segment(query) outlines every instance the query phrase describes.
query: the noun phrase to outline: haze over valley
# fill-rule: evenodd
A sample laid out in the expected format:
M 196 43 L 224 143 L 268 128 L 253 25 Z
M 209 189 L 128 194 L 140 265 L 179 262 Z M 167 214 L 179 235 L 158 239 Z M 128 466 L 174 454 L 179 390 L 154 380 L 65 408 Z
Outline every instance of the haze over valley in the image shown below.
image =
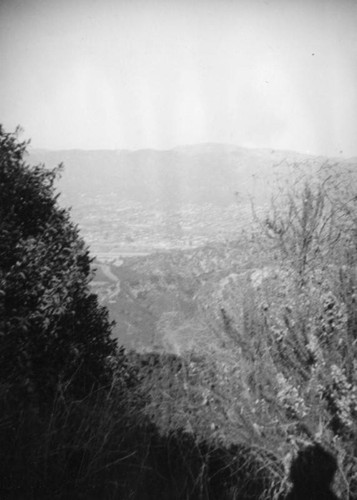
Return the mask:
M 42 163 L 52 168 L 63 162 L 64 167 L 57 185 L 62 206 L 72 206 L 71 213 L 91 251 L 97 271 L 92 285 L 116 322 L 114 334 L 124 346 L 141 351 L 153 350 L 180 353 L 184 351 L 202 350 L 205 345 L 224 346 L 224 335 L 218 333 L 222 319 L 219 311 L 223 304 L 221 293 L 226 286 L 226 294 L 234 293 L 230 288 L 244 288 L 252 273 L 265 264 L 251 252 L 251 232 L 254 224 L 253 215 L 263 218 L 278 187 L 297 179 L 305 172 L 314 177 L 325 164 L 333 164 L 334 160 L 291 152 L 240 148 L 233 145 L 203 144 L 192 146 L 184 146 L 165 151 L 151 150 L 125 151 L 58 151 L 30 150 L 30 161 L 35 164 Z M 338 169 L 345 172 L 355 162 L 351 160 L 338 161 Z

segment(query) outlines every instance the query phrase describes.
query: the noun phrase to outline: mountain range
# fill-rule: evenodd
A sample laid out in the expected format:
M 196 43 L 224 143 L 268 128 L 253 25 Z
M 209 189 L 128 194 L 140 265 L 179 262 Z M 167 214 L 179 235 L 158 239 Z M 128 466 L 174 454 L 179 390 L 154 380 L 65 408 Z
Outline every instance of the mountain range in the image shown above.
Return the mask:
M 289 175 L 289 166 L 296 164 L 308 165 L 308 168 L 316 168 L 325 162 L 326 158 L 285 151 L 278 151 L 267 149 L 245 149 L 233 145 L 213 144 L 195 145 L 178 147 L 171 150 L 160 150 L 143 149 L 134 151 L 120 150 L 70 150 L 54 151 L 39 149 L 31 149 L 29 159 L 31 164 L 43 163 L 48 167 L 54 167 L 63 162 L 64 168 L 58 187 L 72 206 L 76 205 L 79 195 L 83 193 L 90 197 L 105 196 L 115 193 L 121 200 L 138 202 L 146 206 L 156 205 L 165 209 L 175 209 L 183 205 L 209 203 L 220 206 L 226 206 L 239 201 L 246 201 L 248 195 L 254 195 L 258 200 L 265 200 L 269 187 L 275 183 L 276 176 Z

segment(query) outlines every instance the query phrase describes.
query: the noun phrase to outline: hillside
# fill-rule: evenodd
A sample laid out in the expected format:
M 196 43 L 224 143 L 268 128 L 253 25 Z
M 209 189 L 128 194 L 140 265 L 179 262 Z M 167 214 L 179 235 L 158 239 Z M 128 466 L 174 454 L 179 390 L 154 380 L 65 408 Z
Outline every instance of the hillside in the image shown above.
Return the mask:
M 126 257 L 118 264 L 95 261 L 93 265 L 95 272 L 92 288 L 99 296 L 102 303 L 109 309 L 111 317 L 116 322 L 113 332 L 118 341 L 127 348 L 143 352 L 153 351 L 180 354 L 190 351 L 195 352 L 203 352 L 208 344 L 214 349 L 219 349 L 230 341 L 223 331 L 223 321 L 221 309 L 227 303 L 227 295 L 235 294 L 235 305 L 238 309 L 242 303 L 242 292 L 254 272 L 265 264 L 264 259 L 247 250 L 249 243 L 241 237 L 239 241 L 234 241 L 223 243 L 212 243 L 204 247 L 183 251 L 158 252 L 146 256 Z

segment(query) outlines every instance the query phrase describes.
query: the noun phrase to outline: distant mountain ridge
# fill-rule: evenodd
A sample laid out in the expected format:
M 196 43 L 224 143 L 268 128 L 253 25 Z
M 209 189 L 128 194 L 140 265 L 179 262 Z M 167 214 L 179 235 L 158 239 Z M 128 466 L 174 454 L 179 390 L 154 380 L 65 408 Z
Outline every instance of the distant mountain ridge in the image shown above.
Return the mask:
M 53 167 L 63 162 L 65 168 L 58 186 L 72 204 L 76 203 L 80 194 L 84 193 L 92 197 L 109 195 L 114 192 L 120 199 L 137 202 L 147 206 L 157 205 L 165 209 L 175 209 L 182 205 L 211 203 L 220 206 L 226 206 L 237 202 L 237 192 L 242 199 L 253 193 L 259 199 L 264 199 L 274 175 L 287 175 L 287 164 L 309 162 L 312 168 L 319 167 L 327 158 L 286 151 L 263 149 L 249 149 L 227 144 L 207 144 L 182 146 L 169 150 L 142 149 L 133 151 L 123 150 L 64 150 L 60 151 L 38 150 L 30 150 L 30 164 L 44 163 L 48 167 Z

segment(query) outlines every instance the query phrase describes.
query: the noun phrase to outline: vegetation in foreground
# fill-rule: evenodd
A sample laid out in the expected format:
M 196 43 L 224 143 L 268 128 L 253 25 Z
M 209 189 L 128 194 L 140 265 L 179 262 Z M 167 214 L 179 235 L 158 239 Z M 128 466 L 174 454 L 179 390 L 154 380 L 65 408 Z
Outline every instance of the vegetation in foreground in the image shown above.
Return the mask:
M 297 183 L 280 191 L 265 220 L 258 221 L 248 248 L 268 266 L 239 283 L 229 281 L 219 302 L 207 311 L 207 329 L 224 334 L 225 346 L 213 352 L 209 347 L 199 356 L 190 354 L 180 357 L 171 355 L 123 353 L 111 338 L 108 314 L 90 290 L 90 260 L 88 251 L 65 210 L 58 208 L 53 183 L 58 172 L 25 165 L 26 144 L 0 128 L 0 345 L 0 489 L 2 498 L 115 499 L 278 499 L 288 490 L 287 472 L 294 452 L 316 441 L 332 451 L 339 461 L 335 491 L 343 498 L 357 498 L 357 377 L 357 319 L 355 303 L 357 280 L 357 207 L 350 177 L 326 165 L 313 180 L 305 173 Z M 244 286 L 244 293 L 235 293 Z

